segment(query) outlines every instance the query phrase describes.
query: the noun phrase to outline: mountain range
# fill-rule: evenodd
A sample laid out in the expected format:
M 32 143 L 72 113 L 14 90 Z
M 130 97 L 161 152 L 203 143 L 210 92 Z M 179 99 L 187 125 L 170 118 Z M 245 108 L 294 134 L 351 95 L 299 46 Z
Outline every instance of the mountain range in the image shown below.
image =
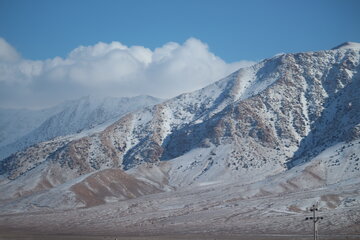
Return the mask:
M 54 232 L 64 231 L 70 233 L 105 234 L 109 232 L 121 234 L 200 233 L 286 233 L 301 234 L 309 228 L 309 223 L 302 221 L 313 203 L 327 216 L 322 226 L 326 233 L 339 233 L 359 236 L 360 202 L 360 101 L 359 97 L 360 81 L 360 43 L 345 43 L 331 50 L 279 55 L 262 61 L 250 67 L 240 69 L 228 76 L 202 89 L 161 102 L 157 99 L 137 101 L 138 105 L 130 102 L 116 114 L 112 115 L 114 111 L 88 110 L 88 98 L 58 112 L 22 139 L 36 139 L 33 145 L 25 144 L 22 151 L 17 151 L 0 162 L 0 181 L 1 203 L 0 230 L 15 225 L 41 232 L 49 231 Z M 118 104 L 111 102 L 109 109 Z M 72 219 L 75 224 L 65 224 Z M 39 223 L 34 223 L 31 219 L 37 219 Z M 289 225 L 289 219 L 296 221 Z

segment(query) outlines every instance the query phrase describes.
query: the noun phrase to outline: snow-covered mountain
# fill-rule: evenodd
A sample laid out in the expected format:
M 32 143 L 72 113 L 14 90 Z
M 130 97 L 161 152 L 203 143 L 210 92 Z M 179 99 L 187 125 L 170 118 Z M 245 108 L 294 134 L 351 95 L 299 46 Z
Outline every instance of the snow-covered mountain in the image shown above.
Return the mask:
M 260 216 L 280 216 L 277 226 L 283 226 L 287 216 L 303 217 L 307 207 L 317 201 L 324 211 L 341 208 L 359 209 L 360 197 L 358 190 L 360 182 L 360 101 L 359 97 L 360 81 L 360 49 L 353 43 L 325 51 L 278 55 L 247 68 L 241 69 L 227 77 L 207 87 L 125 115 L 102 131 L 84 133 L 40 143 L 15 154 L 0 163 L 0 193 L 4 212 L 41 211 L 48 209 L 63 209 L 101 205 L 84 213 L 89 219 L 95 214 L 107 214 L 108 209 L 118 209 L 122 214 L 122 226 L 140 226 L 150 232 L 162 226 L 169 231 L 176 230 L 202 231 L 210 226 L 220 231 L 234 228 L 242 215 L 254 218 Z M 343 218 L 339 227 L 357 231 L 353 220 L 358 214 L 346 219 L 347 211 L 338 214 Z M 250 223 L 262 232 L 272 228 L 271 222 L 260 228 L 259 219 Z M 332 214 L 327 227 L 333 232 L 339 220 Z M 242 206 L 244 213 L 237 211 L 232 218 L 235 206 Z M 295 225 L 293 232 L 304 230 L 304 226 Z M 124 227 L 123 232 L 141 229 Z M 175 228 L 170 222 L 181 222 Z M 103 222 L 108 223 L 113 220 L 106 218 Z M 283 205 L 273 203 L 281 200 Z M 88 231 L 92 229 L 88 226 L 83 226 Z M 243 218 L 245 230 L 247 222 Z M 191 219 L 193 226 L 187 224 Z M 161 221 L 165 218 L 172 221 Z
M 2 118 L 1 120 L 2 138 L 5 139 L 1 142 L 0 155 L 1 159 L 13 153 L 40 142 L 49 140 L 60 136 L 64 136 L 77 133 L 82 131 L 91 129 L 102 124 L 109 124 L 124 114 L 149 106 L 156 104 L 162 101 L 162 100 L 149 96 L 140 96 L 129 98 L 118 98 L 112 97 L 103 98 L 87 96 L 76 100 L 66 102 L 52 108 L 37 111 L 23 110 L 2 110 L 0 113 Z

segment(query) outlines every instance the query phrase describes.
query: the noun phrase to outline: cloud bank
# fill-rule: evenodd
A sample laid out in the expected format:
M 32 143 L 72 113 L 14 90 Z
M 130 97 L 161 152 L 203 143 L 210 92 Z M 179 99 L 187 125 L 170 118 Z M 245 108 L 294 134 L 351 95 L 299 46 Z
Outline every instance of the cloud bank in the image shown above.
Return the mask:
M 190 38 L 182 44 L 171 42 L 153 50 L 140 46 L 133 46 L 129 47 L 117 42 L 106 43 L 100 42 L 92 46 L 81 46 L 70 52 L 66 58 L 57 57 L 41 61 L 37 61 L 25 59 L 4 39 L 0 37 L 0 107 L 40 107 L 49 106 L 63 101 L 67 99 L 74 99 L 85 95 L 106 96 L 132 96 L 145 94 L 163 98 L 169 98 L 185 92 L 196 90 L 224 77 L 240 68 L 254 63 L 250 61 L 242 61 L 231 63 L 227 63 L 210 52 L 206 44 L 195 38 Z

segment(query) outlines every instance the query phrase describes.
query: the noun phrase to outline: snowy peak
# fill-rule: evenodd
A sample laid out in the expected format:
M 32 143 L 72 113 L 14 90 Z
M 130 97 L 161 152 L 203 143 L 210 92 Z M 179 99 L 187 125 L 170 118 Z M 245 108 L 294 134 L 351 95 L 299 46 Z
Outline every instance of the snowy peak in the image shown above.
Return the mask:
M 354 42 L 347 42 L 343 43 L 333 48 L 332 49 L 332 50 L 343 49 L 349 49 L 360 50 L 360 43 Z

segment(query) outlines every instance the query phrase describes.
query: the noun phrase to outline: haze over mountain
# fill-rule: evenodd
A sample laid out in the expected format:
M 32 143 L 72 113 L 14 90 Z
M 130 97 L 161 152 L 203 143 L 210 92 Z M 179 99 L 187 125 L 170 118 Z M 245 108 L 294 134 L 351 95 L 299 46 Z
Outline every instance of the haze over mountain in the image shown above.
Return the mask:
M 86 96 L 79 99 L 65 102 L 54 107 L 41 110 L 13 109 L 0 109 L 0 137 L 0 160 L 17 151 L 22 150 L 31 145 L 57 137 L 72 134 L 91 129 L 101 124 L 110 125 L 111 121 L 114 121 L 121 116 L 127 113 L 161 102 L 161 99 L 148 96 L 140 96 L 129 98 L 124 97 L 122 98 L 108 97 L 106 98 Z
M 0 146 L 4 146 L 16 140 L 32 131 L 48 118 L 50 115 L 54 114 L 59 110 L 51 108 L 51 109 L 38 110 L 18 109 L 0 109 Z
M 6 229 L 13 224 L 36 231 L 60 232 L 55 226 L 64 226 L 60 231 L 72 233 L 106 234 L 107 231 L 124 234 L 146 233 L 157 234 L 186 232 L 191 233 L 213 232 L 252 233 L 304 233 L 308 226 L 303 220 L 310 205 L 318 202 L 320 209 L 327 215 L 323 228 L 328 233 L 360 234 L 358 222 L 360 215 L 360 101 L 359 97 L 360 81 L 360 49 L 356 43 L 345 43 L 331 50 L 279 55 L 239 70 L 209 86 L 127 114 L 102 130 L 57 138 L 34 145 L 7 158 L 0 162 L 1 213 L 5 214 L 22 213 L 0 218 L 0 228 Z M 70 118 L 65 125 L 55 119 L 48 121 L 63 129 L 78 118 Z M 96 119 L 97 114 L 88 114 L 86 119 Z M 57 132 L 57 128 L 49 128 L 51 133 Z M 295 223 L 289 224 L 288 219 L 295 219 Z M 85 127 L 94 126 L 86 121 Z M 73 220 L 76 224 L 64 224 Z M 30 221 L 35 218 L 40 222 Z

